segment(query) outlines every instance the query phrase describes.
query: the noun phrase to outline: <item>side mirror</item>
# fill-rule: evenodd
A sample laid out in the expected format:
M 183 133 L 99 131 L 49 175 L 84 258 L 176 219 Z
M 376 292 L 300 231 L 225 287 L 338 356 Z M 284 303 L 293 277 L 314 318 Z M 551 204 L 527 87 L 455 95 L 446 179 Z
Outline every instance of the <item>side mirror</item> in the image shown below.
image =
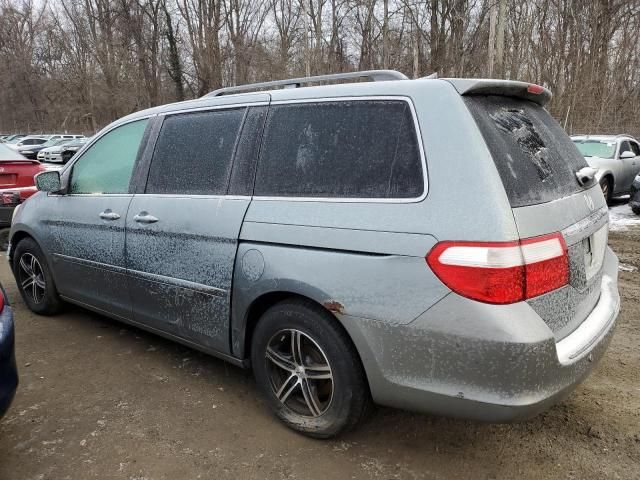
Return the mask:
M 39 191 L 50 192 L 57 192 L 62 189 L 62 185 L 59 172 L 57 171 L 46 171 L 36 174 L 34 178 L 36 186 Z
M 636 155 L 631 151 L 626 151 L 622 153 L 621 153 L 619 157 L 621 159 L 627 159 L 634 158 Z

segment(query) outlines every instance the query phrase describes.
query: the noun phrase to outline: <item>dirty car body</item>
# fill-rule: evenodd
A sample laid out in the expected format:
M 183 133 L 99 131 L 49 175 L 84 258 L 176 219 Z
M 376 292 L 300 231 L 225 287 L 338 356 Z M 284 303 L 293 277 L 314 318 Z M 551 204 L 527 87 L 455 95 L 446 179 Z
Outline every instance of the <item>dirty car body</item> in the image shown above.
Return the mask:
M 12 230 L 10 258 L 19 279 L 19 254 L 35 241 L 60 298 L 179 341 L 244 367 L 265 361 L 255 355 L 262 323 L 279 304 L 296 304 L 285 313 L 280 336 L 305 334 L 315 354 L 322 352 L 332 365 L 330 346 L 312 333 L 326 321 L 354 353 L 367 389 L 375 403 L 413 410 L 490 421 L 507 421 L 532 416 L 563 398 L 586 376 L 602 356 L 611 337 L 618 312 L 617 259 L 607 245 L 608 219 L 605 200 L 597 184 L 585 187 L 577 182 L 575 172 L 587 165 L 561 128 L 542 107 L 551 96 L 547 90 L 520 82 L 452 79 L 370 82 L 214 96 L 143 111 L 121 119 L 94 137 L 62 171 L 60 183 L 32 197 L 17 213 Z M 336 434 L 337 430 L 321 430 L 322 407 L 341 402 L 339 369 L 332 367 L 334 394 L 313 416 L 295 417 L 296 407 L 282 400 L 285 422 L 306 433 Z M 97 160 L 130 157 L 125 184 L 104 185 L 95 179 L 116 175 Z M 304 308 L 320 319 L 307 328 L 290 326 Z M 230 160 L 201 169 L 202 151 Z M 297 363 L 291 390 L 308 380 Z M 198 172 L 221 172 L 204 185 Z M 295 352 L 280 359 L 286 370 L 296 360 Z M 472 205 L 454 200 L 463 196 L 483 200 Z

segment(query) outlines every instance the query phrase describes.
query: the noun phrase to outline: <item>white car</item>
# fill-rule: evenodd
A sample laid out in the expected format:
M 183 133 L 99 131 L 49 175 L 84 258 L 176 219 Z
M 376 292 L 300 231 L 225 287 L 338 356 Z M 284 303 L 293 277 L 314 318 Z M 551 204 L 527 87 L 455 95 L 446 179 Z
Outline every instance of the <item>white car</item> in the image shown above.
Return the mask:
M 612 197 L 629 193 L 635 177 L 640 171 L 640 145 L 636 139 L 627 135 L 576 135 L 571 137 L 575 145 L 585 158 L 590 167 L 597 168 L 596 178 L 599 182 L 606 200 L 609 201 Z
M 38 152 L 37 156 L 37 160 L 41 162 L 61 162 L 63 148 L 68 144 L 76 140 L 72 139 L 62 140 L 54 145 L 43 149 Z

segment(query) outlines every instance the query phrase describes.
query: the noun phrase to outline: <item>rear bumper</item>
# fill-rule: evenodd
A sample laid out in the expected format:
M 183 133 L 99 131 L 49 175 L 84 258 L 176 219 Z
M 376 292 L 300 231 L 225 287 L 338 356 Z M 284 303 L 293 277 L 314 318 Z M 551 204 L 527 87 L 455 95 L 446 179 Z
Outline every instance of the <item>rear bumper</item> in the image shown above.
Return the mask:
M 618 261 L 614 253 L 607 248 L 600 299 L 587 319 L 573 332 L 557 343 L 551 330 L 526 302 L 504 306 L 488 305 L 466 299 L 451 293 L 409 325 L 392 325 L 344 316 L 342 320 L 353 339 L 362 357 L 374 400 L 380 404 L 423 412 L 487 421 L 502 422 L 527 418 L 537 414 L 566 397 L 590 372 L 604 354 L 613 333 L 620 303 L 617 285 Z
M 18 383 L 18 377 L 15 358 L 14 343 L 14 335 L 12 311 L 10 307 L 5 306 L 0 315 L 0 418 L 4 415 L 12 402 Z

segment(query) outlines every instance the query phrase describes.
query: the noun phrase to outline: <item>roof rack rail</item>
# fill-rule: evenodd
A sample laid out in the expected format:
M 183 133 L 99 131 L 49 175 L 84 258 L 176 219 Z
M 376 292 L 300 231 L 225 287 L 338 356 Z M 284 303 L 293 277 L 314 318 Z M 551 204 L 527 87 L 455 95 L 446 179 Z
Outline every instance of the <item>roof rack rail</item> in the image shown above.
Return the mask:
M 212 91 L 203 97 L 213 97 L 256 90 L 264 88 L 278 87 L 291 88 L 298 88 L 303 84 L 315 83 L 325 81 L 367 78 L 373 81 L 406 80 L 409 78 L 400 72 L 393 70 L 370 70 L 364 71 L 322 75 L 256 83 L 222 88 Z

